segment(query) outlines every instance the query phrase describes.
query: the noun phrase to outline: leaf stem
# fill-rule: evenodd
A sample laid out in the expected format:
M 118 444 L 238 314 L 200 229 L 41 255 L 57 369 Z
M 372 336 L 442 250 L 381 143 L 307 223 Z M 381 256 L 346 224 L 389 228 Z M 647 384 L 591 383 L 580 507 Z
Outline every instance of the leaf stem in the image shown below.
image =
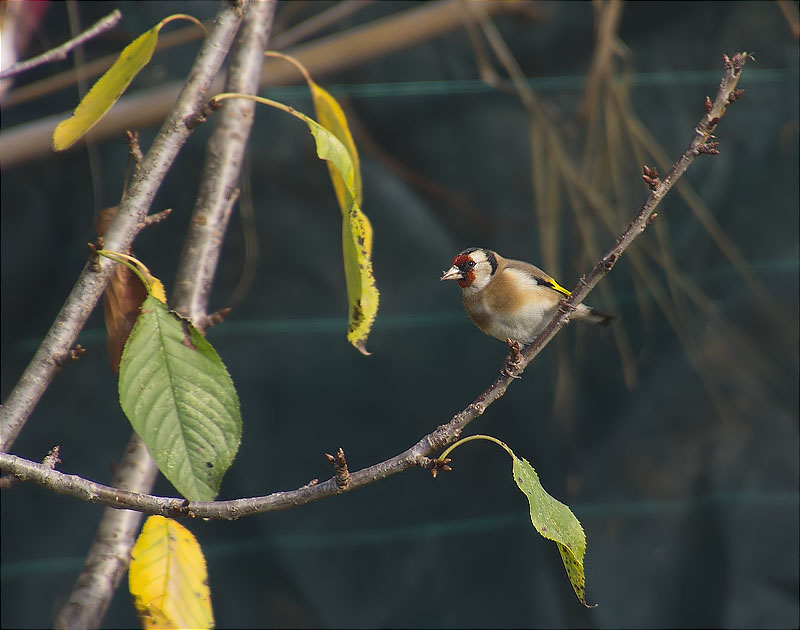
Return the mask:
M 225 92 L 215 95 L 210 101 L 217 102 L 228 99 L 235 98 L 239 98 L 253 101 L 282 110 L 292 115 L 305 122 L 310 119 L 303 114 L 291 107 L 280 102 L 262 97 L 240 93 Z
M 502 447 L 512 458 L 516 457 L 512 450 L 503 442 L 498 439 L 488 435 L 476 434 L 459 440 L 447 448 L 437 459 L 437 461 L 444 461 L 449 453 L 459 446 L 468 442 L 475 440 L 486 440 L 494 443 Z
M 148 277 L 150 276 L 149 271 L 138 259 L 128 255 L 113 251 L 101 249 L 95 253 L 127 267 L 139 278 L 147 291 L 148 295 L 152 295 L 152 289 Z M 146 273 L 141 273 L 143 268 Z
M 198 26 L 203 30 L 205 36 L 208 36 L 208 31 L 204 25 L 196 18 L 188 14 L 174 14 L 169 16 L 168 16 L 159 22 L 157 26 L 159 33 L 162 28 L 167 24 L 172 21 L 183 19 L 187 20 L 192 22 Z
M 313 82 L 308 71 L 298 60 L 291 56 L 276 51 L 270 50 L 265 52 L 263 56 L 281 59 L 288 62 L 296 67 L 302 74 L 309 85 Z

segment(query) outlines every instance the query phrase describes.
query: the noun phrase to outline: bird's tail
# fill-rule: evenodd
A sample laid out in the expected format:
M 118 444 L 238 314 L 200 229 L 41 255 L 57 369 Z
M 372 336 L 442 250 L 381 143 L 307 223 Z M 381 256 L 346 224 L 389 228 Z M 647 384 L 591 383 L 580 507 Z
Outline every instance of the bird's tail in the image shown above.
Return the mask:
M 617 315 L 608 314 L 588 306 L 581 304 L 574 313 L 572 318 L 577 320 L 596 325 L 603 326 L 607 326 L 613 321 L 619 318 Z

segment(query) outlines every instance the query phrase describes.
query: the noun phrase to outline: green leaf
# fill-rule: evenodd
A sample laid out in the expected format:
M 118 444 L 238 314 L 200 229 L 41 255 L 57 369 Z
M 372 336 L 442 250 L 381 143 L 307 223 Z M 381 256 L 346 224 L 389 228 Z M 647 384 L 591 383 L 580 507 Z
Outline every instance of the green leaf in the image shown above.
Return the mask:
M 434 478 L 439 470 L 450 470 L 448 455 L 458 447 L 471 441 L 484 440 L 492 442 L 503 448 L 513 460 L 512 472 L 517 485 L 527 497 L 530 505 L 531 521 L 538 532 L 544 537 L 555 542 L 561 555 L 569 579 L 578 598 L 584 606 L 590 607 L 585 600 L 585 579 L 583 562 L 586 546 L 586 538 L 580 523 L 568 507 L 549 495 L 542 486 L 536 472 L 527 460 L 518 458 L 506 444 L 492 436 L 477 434 L 460 439 L 442 452 L 434 462 L 435 466 L 431 468 Z
M 514 479 L 521 491 L 527 496 L 530 506 L 531 521 L 538 532 L 544 537 L 555 542 L 562 558 L 568 577 L 578 598 L 584 606 L 590 607 L 585 601 L 585 579 L 583 562 L 586 546 L 586 538 L 580 523 L 568 507 L 551 496 L 544 490 L 536 472 L 527 460 L 519 458 L 512 454 Z
M 150 294 L 142 305 L 141 312 L 127 340 L 120 363 L 119 392 L 122 409 L 163 473 L 183 496 L 192 501 L 212 501 L 218 493 L 222 477 L 232 463 L 241 439 L 241 420 L 238 397 L 231 379 L 223 363 L 210 343 L 186 320 L 167 309 L 166 305 Z
M 70 118 L 59 123 L 54 132 L 53 139 L 53 149 L 59 151 L 67 149 L 96 125 L 119 98 L 140 70 L 150 61 L 158 40 L 158 33 L 163 23 L 160 23 L 138 37 L 125 48 L 115 62 L 98 80 L 78 105 Z

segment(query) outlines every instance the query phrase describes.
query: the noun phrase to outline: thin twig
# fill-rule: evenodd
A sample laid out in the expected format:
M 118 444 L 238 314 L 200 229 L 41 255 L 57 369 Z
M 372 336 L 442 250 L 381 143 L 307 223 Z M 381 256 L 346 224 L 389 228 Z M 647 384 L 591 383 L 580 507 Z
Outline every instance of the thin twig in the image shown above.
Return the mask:
M 30 59 L 15 63 L 0 73 L 0 80 L 13 76 L 47 63 L 65 59 L 71 51 L 85 42 L 110 29 L 117 25 L 123 14 L 115 8 L 110 14 L 98 21 L 90 28 L 59 46 Z
M 336 485 L 339 491 L 344 491 L 350 483 L 350 475 L 345 455 L 343 449 L 339 448 L 335 456 L 328 453 L 324 454 L 333 467 L 335 472 L 334 479 Z
M 9 108 L 48 96 L 58 91 L 75 85 L 82 80 L 89 80 L 102 74 L 112 66 L 120 54 L 116 52 L 92 60 L 80 67 L 64 71 L 30 83 L 25 84 L 16 88 L 4 98 L 3 106 Z M 212 28 L 212 20 L 204 21 L 205 32 L 197 28 L 194 24 L 168 32 L 160 32 L 154 53 L 161 53 L 177 46 L 203 39 L 206 32 Z
M 4 106 L 9 108 L 38 99 L 75 84 L 82 79 L 89 80 L 102 74 L 118 59 L 118 52 L 92 60 L 82 67 L 68 70 L 16 88 L 3 99 Z M 330 9 L 326 9 L 310 19 L 276 35 L 271 41 L 271 46 L 277 50 L 282 50 L 313 34 L 314 30 L 330 26 L 335 19 L 342 19 L 362 6 L 350 6 L 346 3 L 338 3 Z M 202 31 L 191 25 L 168 32 L 161 31 L 154 54 L 163 53 L 173 48 L 202 39 L 204 35 Z M 212 27 L 212 20 L 207 20 L 202 23 L 207 31 Z M 154 94 L 163 97 L 159 91 L 155 89 Z M 361 0 L 353 0 L 354 5 L 358 5 Z
M 361 63 L 372 62 L 379 57 L 441 35 L 459 26 L 461 22 L 462 0 L 440 0 L 439 2 L 421 3 L 381 19 L 303 44 L 290 52 L 305 65 L 316 80 L 326 75 Z M 132 127 L 145 128 L 164 118 L 177 97 L 183 82 L 178 80 L 123 96 L 87 137 L 97 140 L 116 136 L 125 129 Z M 70 112 L 66 112 L 4 129 L 0 135 L 0 166 L 5 169 L 50 153 L 52 133 L 56 126 Z M 294 68 L 278 60 L 268 60 L 262 69 L 261 88 L 296 83 L 301 79 Z M 489 13 L 509 12 L 519 6 L 514 2 L 496 2 L 481 0 Z M 215 86 L 217 92 L 223 87 L 220 79 Z
M 743 67 L 748 57 L 747 53 L 738 53 L 731 58 L 724 56 L 724 73 L 716 98 L 695 129 L 690 144 L 662 181 L 652 169 L 644 168 L 650 192 L 638 214 L 611 249 L 596 265 L 588 277 L 582 279 L 543 332 L 518 356 L 513 357 L 514 375 L 502 374 L 472 403 L 407 450 L 390 459 L 350 474 L 348 483 L 343 487 L 335 477 L 320 483 L 311 483 L 291 491 L 278 492 L 264 496 L 226 501 L 191 503 L 184 499 L 155 496 L 122 491 L 72 475 L 67 475 L 15 456 L 0 453 L 0 469 L 58 493 L 113 507 L 172 517 L 190 517 L 233 520 L 247 515 L 287 509 L 358 488 L 413 467 L 420 467 L 438 471 L 446 467 L 432 464 L 430 456 L 457 440 L 465 427 L 505 393 L 508 387 L 530 362 L 568 322 L 570 314 L 609 271 L 623 253 L 651 222 L 656 207 L 697 156 L 715 148 L 712 133 L 731 102 Z
M 643 232 L 653 219 L 655 208 L 699 154 L 714 154 L 717 145 L 712 134 L 728 107 L 735 99 L 736 87 L 745 63 L 749 56 L 746 52 L 736 53 L 733 58 L 723 55 L 724 73 L 715 99 L 710 107 L 705 107 L 706 113 L 694 130 L 694 135 L 688 147 L 663 180 L 659 180 L 654 171 L 645 166 L 643 178 L 651 190 L 639 213 L 620 237 L 613 248 L 597 263 L 587 278 L 582 278 L 560 310 L 541 334 L 522 353 L 521 372 L 560 329 L 568 323 L 570 313 L 586 298 L 589 293 L 610 270 L 637 236 Z
M 60 451 L 60 446 L 55 445 L 44 458 L 42 462 L 42 465 L 53 470 L 62 461 L 59 457 Z M 11 474 L 0 476 L 0 489 L 5 490 L 11 488 L 21 481 L 18 476 Z
M 172 214 L 172 209 L 168 208 L 159 212 L 151 214 L 146 217 L 143 222 L 143 227 L 147 227 L 161 222 L 168 218 Z

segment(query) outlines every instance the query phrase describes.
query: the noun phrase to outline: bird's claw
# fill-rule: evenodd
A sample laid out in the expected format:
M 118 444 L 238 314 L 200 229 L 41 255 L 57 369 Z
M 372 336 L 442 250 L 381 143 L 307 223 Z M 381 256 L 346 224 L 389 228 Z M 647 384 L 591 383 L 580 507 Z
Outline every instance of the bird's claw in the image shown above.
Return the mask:
M 506 358 L 506 362 L 501 372 L 502 375 L 512 378 L 522 378 L 517 373 L 517 372 L 522 361 L 521 348 L 520 343 L 507 337 L 506 342 L 509 350 L 509 354 Z

